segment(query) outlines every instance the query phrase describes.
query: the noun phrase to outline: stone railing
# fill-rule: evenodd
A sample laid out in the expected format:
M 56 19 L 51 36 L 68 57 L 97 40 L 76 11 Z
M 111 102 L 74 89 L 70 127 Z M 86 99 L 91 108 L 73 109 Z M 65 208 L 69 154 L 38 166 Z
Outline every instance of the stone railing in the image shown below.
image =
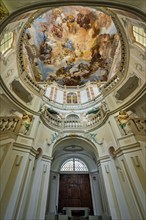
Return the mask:
M 88 118 L 80 119 L 60 119 L 54 116 L 50 113 L 49 112 L 47 109 L 42 112 L 41 117 L 42 120 L 48 127 L 53 128 L 56 130 L 61 130 L 59 129 L 68 130 L 73 129 L 80 130 L 87 129 L 89 130 L 95 128 L 102 123 L 105 118 L 106 118 L 108 110 L 103 110 L 103 108 L 100 108 L 98 112 L 95 114 L 94 114 Z
M 83 124 L 82 124 L 81 120 L 72 120 L 66 119 L 68 120 L 64 120 L 64 129 L 76 129 L 83 128 Z
M 101 107 L 98 112 L 91 117 L 87 119 L 86 128 L 91 129 L 95 127 L 95 128 L 102 123 L 105 118 L 106 118 L 108 110 L 107 111 L 103 111 L 103 110 Z
M 11 133 L 18 134 L 21 124 L 22 120 L 18 117 L 14 116 L 1 116 L 0 119 L 0 130 L 1 136 L 4 134 Z
M 46 119 L 44 120 L 47 125 L 49 125 L 49 127 L 54 127 L 56 129 L 61 129 L 62 125 L 62 123 L 61 119 L 58 119 L 51 114 L 50 114 L 48 110 L 46 109 L 42 114 L 42 119 Z
M 25 83 L 26 81 L 26 83 L 32 91 L 36 94 L 40 96 L 44 96 L 43 95 L 45 91 L 43 88 L 36 83 L 35 82 L 28 74 L 24 71 L 21 76 L 21 78 L 22 78 Z
M 134 119 L 130 119 L 128 123 L 128 124 L 130 127 L 132 131 L 135 135 L 138 135 L 145 136 L 146 139 L 146 118 L 132 118 Z
M 122 77 L 121 76 L 119 72 L 118 74 L 112 77 L 101 89 L 102 93 L 104 94 L 110 91 L 110 93 L 112 89 L 118 84 Z
M 28 58 L 29 67 L 30 67 L 30 65 L 31 67 L 30 62 L 28 57 L 26 57 L 26 54 L 23 49 L 23 43 L 24 41 L 26 45 L 25 32 L 26 28 L 27 30 L 27 25 L 25 25 L 20 35 L 21 35 L 20 39 L 18 41 L 17 46 L 18 44 L 17 49 L 18 47 L 17 52 L 18 65 L 19 75 L 22 80 L 26 85 L 29 89 L 37 95 L 39 96 L 43 96 L 45 90 L 35 82 L 36 81 L 29 76 L 29 74 L 24 70 L 26 69 L 23 59 L 24 54 L 26 58 L 26 59 Z M 32 73 L 34 72 L 32 68 L 31 69 L 29 68 L 29 71 L 33 71 L 32 72 L 31 75 L 33 75 Z

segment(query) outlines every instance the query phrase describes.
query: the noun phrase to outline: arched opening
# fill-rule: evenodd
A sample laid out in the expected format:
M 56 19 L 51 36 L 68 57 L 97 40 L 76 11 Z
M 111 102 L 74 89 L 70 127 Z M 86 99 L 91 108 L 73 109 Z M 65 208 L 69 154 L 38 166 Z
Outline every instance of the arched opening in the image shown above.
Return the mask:
M 87 214 L 101 216 L 103 212 L 103 208 L 102 201 L 100 193 L 98 169 L 96 163 L 98 156 L 97 150 L 93 144 L 84 138 L 75 136 L 76 137 L 69 137 L 64 138 L 56 143 L 54 147 L 52 155 L 53 159 L 51 167 L 51 180 L 49 188 L 47 209 L 45 214 L 53 213 L 66 214 L 69 216 L 85 216 L 85 212 Z
M 73 120 L 71 121 L 75 120 L 79 120 L 80 119 L 78 115 L 75 114 L 71 114 L 67 116 L 66 119 L 69 120 Z
M 92 202 L 91 191 L 89 175 L 88 168 L 84 161 L 78 158 L 74 157 L 68 159 L 61 165 L 60 172 L 59 194 L 58 211 L 69 215 L 70 216 L 83 216 L 85 215 L 85 211 L 88 212 L 89 210 L 90 214 L 93 214 L 93 207 Z

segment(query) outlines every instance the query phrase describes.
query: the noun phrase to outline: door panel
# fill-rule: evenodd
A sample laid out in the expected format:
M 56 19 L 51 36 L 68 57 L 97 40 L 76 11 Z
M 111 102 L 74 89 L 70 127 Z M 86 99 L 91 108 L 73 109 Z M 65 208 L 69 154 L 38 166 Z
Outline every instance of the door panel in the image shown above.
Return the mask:
M 93 214 L 92 200 L 91 195 L 90 183 L 88 174 L 61 174 L 60 177 L 59 197 L 59 202 L 58 206 L 59 212 L 62 212 L 63 207 L 89 207 L 90 209 L 90 213 Z

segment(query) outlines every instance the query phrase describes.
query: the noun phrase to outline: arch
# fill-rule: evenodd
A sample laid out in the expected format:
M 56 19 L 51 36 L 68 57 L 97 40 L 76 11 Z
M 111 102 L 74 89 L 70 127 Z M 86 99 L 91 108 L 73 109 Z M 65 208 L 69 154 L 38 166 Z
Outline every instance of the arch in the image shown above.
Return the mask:
M 66 116 L 66 119 L 69 120 L 79 120 L 80 119 L 78 115 L 74 114 L 70 114 Z
M 96 164 L 98 157 L 98 150 L 94 144 L 86 138 L 77 136 L 78 135 L 71 136 L 72 135 L 62 138 L 56 142 L 53 148 L 52 153 L 53 160 L 52 163 L 51 170 L 58 172 L 60 172 L 60 168 L 63 163 L 67 160 L 73 157 L 81 160 L 87 165 L 89 172 L 91 172 L 97 170 L 97 164 Z
M 62 176 L 63 181 L 67 180 L 66 181 L 65 184 L 69 184 L 67 185 L 70 186 L 70 183 L 72 180 L 74 181 L 79 179 L 79 183 L 80 181 L 81 183 L 83 178 L 87 177 L 86 180 L 89 179 L 91 188 L 93 185 L 97 184 L 91 192 L 90 194 L 92 198 L 94 210 L 96 209 L 96 200 L 100 207 L 101 202 L 100 197 L 100 196 L 95 197 L 95 193 L 97 193 L 98 189 L 98 181 L 95 179 L 98 178 L 98 168 L 97 164 L 98 154 L 98 150 L 96 146 L 88 139 L 84 137 L 76 135 L 69 135 L 60 139 L 55 143 L 53 147 L 52 154 L 53 159 L 51 165 L 51 182 L 49 191 L 50 191 L 48 202 L 48 210 L 50 211 L 55 210 L 55 206 L 51 205 L 51 200 L 56 201 L 57 207 L 60 212 L 61 208 L 61 203 L 59 199 L 59 191 L 57 187 L 59 186 L 59 182 Z M 66 172 L 60 171 L 61 166 L 71 158 L 77 158 L 77 160 L 83 161 L 83 163 L 87 165 L 88 170 L 86 171 L 64 171 Z M 78 196 L 79 191 L 75 184 L 75 187 L 71 188 L 72 189 L 74 189 L 70 192 L 66 191 L 67 195 L 71 193 L 72 192 L 71 196 L 76 192 Z M 70 187 L 68 187 L 69 191 Z M 79 186 L 78 183 L 77 186 Z M 82 184 L 85 185 L 87 184 Z

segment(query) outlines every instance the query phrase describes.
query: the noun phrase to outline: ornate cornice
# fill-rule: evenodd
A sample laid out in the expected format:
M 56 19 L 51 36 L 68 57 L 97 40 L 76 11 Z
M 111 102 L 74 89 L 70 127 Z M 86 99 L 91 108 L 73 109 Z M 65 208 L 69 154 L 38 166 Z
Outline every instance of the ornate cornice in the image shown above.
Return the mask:
M 140 146 L 140 143 L 137 142 L 137 143 L 126 145 L 128 146 L 124 146 L 120 147 L 115 151 L 116 157 L 119 157 L 125 154 L 137 151 L 141 151 L 142 150 Z
M 19 143 L 14 142 L 13 146 L 13 150 L 15 150 L 26 153 L 30 153 L 32 156 L 36 157 L 37 154 L 37 150 L 34 148 L 32 146 Z M 53 158 L 50 156 L 43 154 L 42 156 L 42 160 L 47 161 L 51 161 Z

